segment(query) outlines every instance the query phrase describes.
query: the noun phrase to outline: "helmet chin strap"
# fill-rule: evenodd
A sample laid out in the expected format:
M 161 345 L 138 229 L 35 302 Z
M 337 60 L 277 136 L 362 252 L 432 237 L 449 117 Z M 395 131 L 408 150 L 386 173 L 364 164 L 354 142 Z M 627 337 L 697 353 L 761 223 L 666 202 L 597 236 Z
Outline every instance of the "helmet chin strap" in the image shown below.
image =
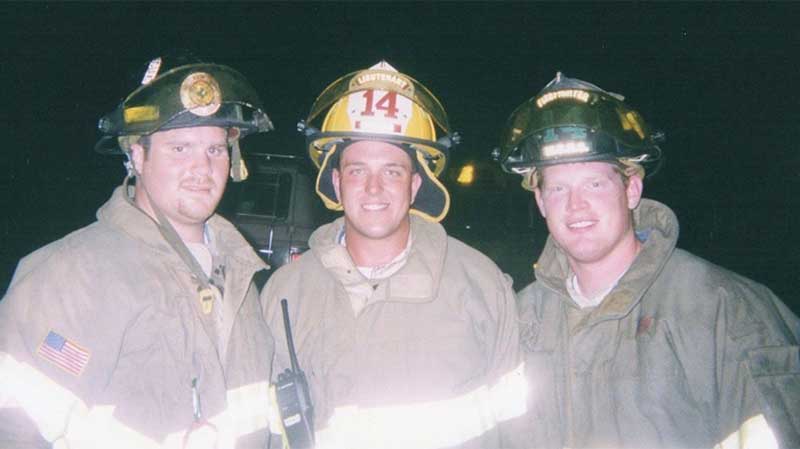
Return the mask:
M 127 188 L 129 179 L 137 176 L 138 174 L 135 168 L 129 151 L 124 152 L 126 160 L 123 163 L 126 170 L 126 176 L 124 182 Z
M 249 177 L 249 173 L 242 157 L 238 136 L 237 137 L 229 139 L 229 144 L 231 148 L 231 160 L 230 175 L 234 182 L 240 182 L 245 180 Z
M 143 183 L 137 183 L 135 190 L 144 194 L 147 198 L 155 217 L 151 217 L 155 222 L 161 235 L 189 269 L 199 284 L 197 291 L 203 311 L 206 315 L 211 312 L 211 308 L 216 294 L 221 295 L 218 289 L 211 285 L 209 278 L 172 225 L 158 206 L 152 201 L 152 197 Z M 130 204 L 140 210 L 127 194 L 132 178 L 141 179 L 140 174 L 128 155 L 128 161 L 124 164 L 129 171 L 123 182 L 125 193 L 124 198 Z
M 157 228 L 162 236 L 193 274 L 199 284 L 198 291 L 205 313 L 210 313 L 210 305 L 213 301 L 215 288 L 211 284 L 209 278 L 165 215 L 153 200 L 146 187 L 143 183 L 138 183 L 135 189 L 147 197 L 148 203 L 156 217 L 151 217 L 156 222 Z M 248 171 L 242 158 L 239 143 L 240 132 L 236 127 L 232 129 L 236 131 L 231 133 L 228 141 L 231 146 L 231 165 L 230 174 L 235 182 L 245 180 L 248 176 Z M 123 183 L 125 190 L 125 199 L 132 205 L 138 208 L 127 194 L 132 178 L 141 179 L 141 176 L 133 161 L 130 150 L 125 152 L 126 159 L 124 163 L 127 173 Z M 124 147 L 130 148 L 131 140 L 125 140 L 123 143 Z M 138 141 L 139 135 L 125 138 Z

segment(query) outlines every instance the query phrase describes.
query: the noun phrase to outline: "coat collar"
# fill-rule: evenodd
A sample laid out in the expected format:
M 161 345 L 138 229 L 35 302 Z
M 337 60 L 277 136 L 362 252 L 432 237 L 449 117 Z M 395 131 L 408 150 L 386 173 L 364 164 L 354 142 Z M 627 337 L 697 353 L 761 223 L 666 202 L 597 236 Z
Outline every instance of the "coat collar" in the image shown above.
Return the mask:
M 255 273 L 268 267 L 257 255 L 252 248 L 230 222 L 217 215 L 213 215 L 205 222 L 214 238 L 215 259 L 224 265 L 226 274 L 224 284 L 224 301 L 225 315 L 232 318 L 224 320 L 224 327 L 218 331 L 225 336 L 224 341 L 228 341 L 232 332 L 232 328 L 239 309 L 244 302 L 248 291 L 253 288 L 252 281 Z M 175 268 L 176 272 L 185 274 L 190 283 L 185 284 L 187 298 L 196 298 L 199 283 L 193 276 L 190 269 L 160 233 L 156 221 L 134 205 L 132 198 L 134 188 L 123 185 L 116 189 L 109 200 L 97 211 L 98 221 L 122 233 L 155 252 L 157 256 L 143 254 L 142 257 L 148 257 Z M 204 327 L 209 336 L 215 335 L 205 322 Z M 224 357 L 226 349 L 217 353 Z M 227 362 L 221 359 L 223 365 Z
M 447 244 L 447 235 L 442 226 L 410 214 L 412 232 L 414 236 L 406 263 L 399 271 L 386 279 L 379 281 L 380 286 L 377 291 L 386 300 L 423 303 L 431 301 L 437 296 L 443 270 Z M 309 242 L 311 250 L 323 267 L 345 286 L 368 282 L 357 269 L 345 247 L 338 244 L 338 237 L 344 225 L 344 216 L 317 229 L 312 235 Z
M 179 258 L 159 232 L 156 221 L 134 205 L 133 198 L 134 187 L 119 186 L 114 191 L 111 197 L 97 212 L 97 220 L 114 228 L 162 255 L 175 258 L 176 263 L 182 263 Z M 215 214 L 206 223 L 214 236 L 216 248 L 219 252 L 218 256 L 234 261 L 249 268 L 254 272 L 266 268 L 265 264 L 255 253 L 252 248 L 230 222 Z

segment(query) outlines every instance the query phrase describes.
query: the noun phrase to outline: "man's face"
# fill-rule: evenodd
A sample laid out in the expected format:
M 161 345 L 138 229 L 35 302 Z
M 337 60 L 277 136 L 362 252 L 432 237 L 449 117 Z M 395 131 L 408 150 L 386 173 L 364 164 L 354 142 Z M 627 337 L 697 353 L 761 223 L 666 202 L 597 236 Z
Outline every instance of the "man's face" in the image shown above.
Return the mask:
M 621 176 L 611 164 L 603 162 L 588 162 L 555 165 L 543 168 L 541 186 L 534 191 L 538 206 L 547 223 L 550 233 L 567 254 L 573 263 L 588 264 L 612 259 L 631 248 L 635 238 L 630 211 L 638 205 L 642 191 L 642 180 L 637 176 L 630 177 L 627 188 Z
M 214 212 L 223 194 L 227 180 L 229 168 L 229 158 L 227 146 L 227 131 L 221 127 L 207 127 L 178 128 L 151 134 L 149 150 L 145 151 L 141 144 L 132 145 L 133 159 L 139 174 L 137 184 L 136 204 L 152 216 L 151 201 L 162 211 L 180 234 L 182 228 L 197 226 L 204 223 Z M 145 187 L 149 196 L 140 191 L 140 187 Z
M 420 175 L 413 172 L 411 159 L 407 153 L 400 148 L 389 143 L 374 141 L 358 141 L 348 146 L 341 156 L 339 169 L 333 170 L 333 182 L 336 194 L 343 205 L 349 240 L 354 232 L 360 237 L 376 240 L 382 240 L 407 235 L 409 225 L 408 212 L 422 181 Z

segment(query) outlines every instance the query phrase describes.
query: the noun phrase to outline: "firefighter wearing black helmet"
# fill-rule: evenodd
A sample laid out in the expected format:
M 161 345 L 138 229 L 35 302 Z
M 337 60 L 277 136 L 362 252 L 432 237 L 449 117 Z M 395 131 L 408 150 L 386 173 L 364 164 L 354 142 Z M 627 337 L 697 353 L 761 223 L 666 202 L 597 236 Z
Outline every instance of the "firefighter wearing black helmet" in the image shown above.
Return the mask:
M 520 425 L 509 447 L 744 448 L 799 447 L 800 362 L 797 356 L 800 320 L 776 297 L 763 286 L 676 248 L 679 225 L 673 212 L 665 205 L 641 197 L 646 169 L 658 167 L 662 135 L 651 130 L 639 114 L 618 96 L 588 83 L 559 75 L 538 94 L 511 114 L 498 155 L 504 170 L 523 175 L 523 186 L 532 191 L 551 234 L 535 266 L 536 281 L 519 293 L 522 343 L 531 390 L 528 415 L 514 424 Z
M 129 172 L 124 182 L 97 212 L 97 222 L 31 254 L 20 262 L 0 309 L 0 435 L 23 447 L 36 443 L 72 448 L 99 447 L 155 448 L 160 447 L 264 447 L 268 439 L 268 390 L 273 342 L 270 331 L 260 316 L 253 274 L 266 267 L 231 224 L 214 213 L 230 174 L 235 181 L 246 177 L 238 140 L 247 134 L 268 131 L 272 126 L 251 84 L 230 67 L 195 61 L 174 63 L 167 57 L 149 61 L 139 84 L 114 111 L 99 120 L 102 137 L 95 148 L 102 153 L 125 153 Z

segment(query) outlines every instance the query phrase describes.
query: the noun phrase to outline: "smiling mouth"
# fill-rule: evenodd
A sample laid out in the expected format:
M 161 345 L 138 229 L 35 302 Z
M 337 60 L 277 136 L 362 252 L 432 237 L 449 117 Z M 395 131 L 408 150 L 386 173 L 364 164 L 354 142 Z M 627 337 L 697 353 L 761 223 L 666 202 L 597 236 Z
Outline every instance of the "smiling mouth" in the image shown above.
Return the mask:
M 592 226 L 597 222 L 593 221 L 585 220 L 584 221 L 580 221 L 567 224 L 568 228 L 573 229 L 584 229 Z
M 388 203 L 372 203 L 368 204 L 362 204 L 361 208 L 367 211 L 380 211 L 385 209 L 388 208 Z

